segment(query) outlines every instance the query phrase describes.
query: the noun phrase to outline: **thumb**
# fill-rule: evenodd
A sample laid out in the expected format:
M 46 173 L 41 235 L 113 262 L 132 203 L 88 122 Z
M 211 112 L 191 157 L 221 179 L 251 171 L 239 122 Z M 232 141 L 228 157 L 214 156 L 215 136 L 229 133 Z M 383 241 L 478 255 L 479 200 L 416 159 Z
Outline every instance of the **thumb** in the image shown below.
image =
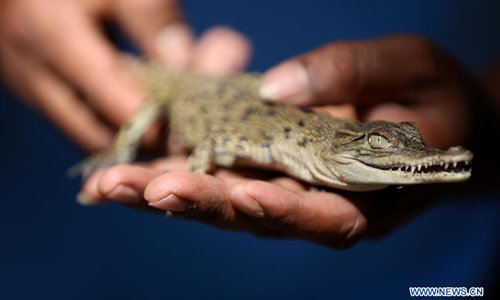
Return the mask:
M 162 62 L 166 65 L 172 68 L 183 68 L 187 66 L 191 57 L 194 40 L 193 35 L 188 27 L 183 21 L 180 4 L 178 0 L 150 0 L 148 1 L 116 1 L 116 6 L 114 9 L 115 16 L 120 25 L 146 55 Z
M 268 71 L 264 76 L 260 89 L 261 96 L 268 99 L 282 101 L 297 105 L 315 105 L 349 103 L 368 100 L 381 99 L 389 95 L 392 99 L 399 97 L 398 93 L 408 93 L 422 87 L 422 83 L 437 77 L 439 69 L 437 65 L 439 51 L 428 41 L 419 37 L 410 35 L 357 42 L 335 42 L 284 62 Z

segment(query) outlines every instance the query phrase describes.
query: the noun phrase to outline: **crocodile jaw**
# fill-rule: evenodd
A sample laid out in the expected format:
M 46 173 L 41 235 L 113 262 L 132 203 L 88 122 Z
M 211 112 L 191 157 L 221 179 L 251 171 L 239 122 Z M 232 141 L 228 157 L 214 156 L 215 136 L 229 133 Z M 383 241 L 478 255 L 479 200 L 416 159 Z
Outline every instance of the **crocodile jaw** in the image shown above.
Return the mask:
M 421 155 L 418 157 L 389 157 L 377 160 L 364 161 L 351 155 L 340 155 L 336 158 L 337 162 L 334 167 L 336 173 L 340 175 L 339 178 L 346 184 L 345 189 L 355 190 L 359 191 L 359 186 L 366 185 L 368 186 L 362 190 L 373 190 L 382 188 L 388 185 L 406 185 L 426 183 L 457 182 L 461 182 L 467 180 L 471 175 L 471 163 L 473 155 L 470 151 L 460 147 L 453 147 L 445 151 L 432 149 L 428 155 Z

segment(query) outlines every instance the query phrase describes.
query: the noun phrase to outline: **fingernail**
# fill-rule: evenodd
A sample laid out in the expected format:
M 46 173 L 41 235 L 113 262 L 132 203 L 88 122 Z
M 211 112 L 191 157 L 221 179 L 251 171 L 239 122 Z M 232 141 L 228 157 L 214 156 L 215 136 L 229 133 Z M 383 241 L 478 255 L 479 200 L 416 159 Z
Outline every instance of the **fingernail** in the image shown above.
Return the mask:
M 166 66 L 173 69 L 181 69 L 187 66 L 190 60 L 192 44 L 193 42 L 191 33 L 186 25 L 178 24 L 176 25 L 170 25 L 161 30 L 156 36 L 155 45 L 155 49 L 160 57 L 159 57 Z
M 243 197 L 239 199 L 238 204 L 239 202 L 238 208 L 244 213 L 251 216 L 259 218 L 263 218 L 264 216 L 264 211 L 260 204 L 252 198 L 250 197 Z
M 149 203 L 150 206 L 164 210 L 165 210 L 176 213 L 185 212 L 189 205 L 189 202 L 186 201 L 174 194 L 170 194 L 170 195 L 158 201 Z
M 85 192 L 81 192 L 77 194 L 76 198 L 76 202 L 81 205 L 84 206 L 92 206 L 97 204 L 97 201 L 88 197 L 88 196 L 83 193 Z
M 117 200 L 129 202 L 139 202 L 142 198 L 138 191 L 130 187 L 120 184 L 110 192 L 107 196 L 109 198 L 113 200 Z
M 264 77 L 259 90 L 260 96 L 267 99 L 273 100 L 277 100 L 289 98 L 305 92 L 309 89 L 310 83 L 307 71 L 302 64 L 297 61 L 291 61 L 282 64 L 268 71 Z

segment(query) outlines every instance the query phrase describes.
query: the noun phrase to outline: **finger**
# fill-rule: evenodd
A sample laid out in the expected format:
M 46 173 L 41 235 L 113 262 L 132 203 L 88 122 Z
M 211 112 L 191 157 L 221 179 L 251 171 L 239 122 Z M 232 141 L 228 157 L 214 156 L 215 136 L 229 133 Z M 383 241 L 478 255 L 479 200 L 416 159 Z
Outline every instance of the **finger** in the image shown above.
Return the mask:
M 115 15 L 120 24 L 130 36 L 147 55 L 160 61 L 170 68 L 181 69 L 187 67 L 191 58 L 194 44 L 194 37 L 190 29 L 183 21 L 183 17 L 180 8 L 179 0 L 151 0 L 149 1 L 119 1 L 115 2 Z
M 23 97 L 27 99 L 31 99 L 30 104 L 34 106 L 57 125 L 67 135 L 84 149 L 91 151 L 101 150 L 108 147 L 111 143 L 112 139 L 112 131 L 96 117 L 93 113 L 75 94 L 61 79 L 27 53 L 12 47 L 4 43 L 0 43 L 0 55 L 3 59 L 0 65 L 3 74 L 8 74 L 5 78 L 8 84 Z
M 76 197 L 76 201 L 80 204 L 85 206 L 89 206 L 105 202 L 105 198 L 99 193 L 98 188 L 98 183 L 101 176 L 104 170 L 102 169 L 98 169 L 87 178 L 82 186 L 81 190 Z
M 360 238 L 366 227 L 366 220 L 359 210 L 355 205 L 338 195 L 325 193 L 298 193 L 273 184 L 257 181 L 251 181 L 239 179 L 219 178 L 212 176 L 187 172 L 173 172 L 158 176 L 149 183 L 144 193 L 145 198 L 153 207 L 170 212 L 179 213 L 223 227 L 251 229 L 254 233 L 256 228 L 262 226 L 277 230 L 288 235 L 297 236 L 338 248 L 348 246 Z M 241 212 L 247 216 L 243 219 Z
M 211 29 L 204 34 L 196 47 L 193 59 L 193 69 L 201 73 L 220 75 L 232 73 L 242 70 L 247 64 L 251 56 L 251 45 L 248 39 L 241 34 L 231 29 L 223 27 L 217 27 Z
M 402 37 L 355 42 L 342 42 L 332 43 L 328 45 L 287 61 L 268 71 L 263 80 L 260 92 L 264 98 L 283 100 L 291 103 L 301 105 L 336 103 L 355 103 L 385 96 L 389 90 L 394 98 L 396 92 L 415 93 L 426 81 L 437 80 L 440 75 L 439 67 L 441 55 L 433 45 L 424 39 L 414 36 L 400 36 Z
M 160 174 L 160 172 L 146 166 L 136 165 L 119 165 L 109 168 L 98 170 L 88 177 L 84 184 L 80 193 L 77 198 L 79 203 L 85 205 L 93 205 L 106 202 L 112 200 L 126 204 L 138 204 L 144 200 L 143 193 L 148 183 L 156 176 Z
M 189 172 L 174 172 L 161 175 L 152 180 L 146 188 L 144 195 L 146 199 L 152 207 L 196 220 L 223 228 L 234 230 L 243 230 L 252 232 L 263 235 L 269 234 L 270 230 L 255 223 L 239 211 L 234 208 L 230 200 L 232 196 L 230 188 L 244 180 L 236 178 L 231 179 L 227 177 L 223 179 L 208 175 Z M 252 216 L 257 218 L 262 216 L 257 214 Z
M 246 195 L 233 199 L 233 204 L 242 210 L 246 205 L 241 199 L 253 199 L 262 209 L 265 217 L 261 223 L 265 225 L 290 235 L 299 237 L 337 248 L 343 248 L 351 245 L 360 238 L 367 228 L 367 221 L 358 207 L 340 195 L 321 192 L 297 192 L 278 187 L 272 184 L 260 181 L 252 181 L 238 186 L 240 195 Z
M 78 197 L 78 202 L 85 205 L 91 205 L 106 202 L 110 200 L 121 202 L 125 204 L 133 204 L 143 200 L 143 195 L 146 185 L 156 176 L 162 173 L 178 170 L 183 170 L 187 169 L 187 162 L 186 157 L 181 155 L 157 160 L 147 164 L 139 165 L 125 164 L 103 169 L 99 169 L 88 177 L 83 185 L 82 190 Z
M 98 194 L 107 199 L 113 200 L 127 204 L 136 204 L 144 200 L 143 193 L 148 183 L 155 177 L 161 173 L 146 166 L 132 165 L 118 165 L 102 171 L 97 184 L 97 190 Z
M 152 180 L 146 189 L 144 195 L 153 207 L 165 210 L 179 213 L 183 213 L 194 207 L 197 211 L 219 216 L 222 219 L 235 219 L 235 210 L 227 200 L 229 191 L 227 182 L 212 176 L 188 172 L 171 172 L 159 176 Z
M 37 24 L 36 28 L 32 27 L 28 28 L 31 33 L 31 44 L 36 46 L 38 51 L 49 61 L 52 66 L 73 84 L 85 95 L 90 104 L 94 106 L 109 121 L 116 125 L 120 124 L 136 111 L 142 102 L 143 96 L 140 90 L 135 86 L 131 77 L 114 48 L 110 44 L 94 22 L 95 16 L 81 8 L 76 3 L 68 2 L 62 10 L 47 10 L 53 15 L 45 16 L 32 24 Z M 51 19 L 57 19 L 57 22 L 47 21 Z
M 175 172 L 162 174 L 163 172 L 147 166 L 131 165 L 121 165 L 106 169 L 98 170 L 87 179 L 80 194 L 77 198 L 78 202 L 84 205 L 92 205 L 105 202 L 110 199 L 126 204 L 137 206 L 143 203 L 143 194 L 150 203 L 150 208 L 154 208 L 177 214 L 228 229 L 236 229 L 250 231 L 262 235 L 267 235 L 274 231 L 251 223 L 239 212 L 234 209 L 229 200 L 229 188 L 242 179 L 228 178 L 222 179 L 211 176 L 187 172 Z M 154 166 L 162 166 L 170 168 L 174 167 L 179 164 L 178 159 L 166 159 Z M 167 197 L 172 194 L 176 197 Z
M 151 206 L 163 210 L 223 228 L 234 230 L 243 230 L 253 232 L 260 235 L 274 231 L 255 223 L 254 218 L 258 219 L 263 217 L 262 212 L 258 207 L 251 207 L 245 211 L 240 211 L 235 208 L 231 202 L 232 197 L 239 197 L 233 192 L 233 188 L 246 180 L 237 177 L 231 178 L 221 178 L 208 175 L 189 172 L 173 172 L 158 176 L 150 182 L 145 191 L 144 196 Z

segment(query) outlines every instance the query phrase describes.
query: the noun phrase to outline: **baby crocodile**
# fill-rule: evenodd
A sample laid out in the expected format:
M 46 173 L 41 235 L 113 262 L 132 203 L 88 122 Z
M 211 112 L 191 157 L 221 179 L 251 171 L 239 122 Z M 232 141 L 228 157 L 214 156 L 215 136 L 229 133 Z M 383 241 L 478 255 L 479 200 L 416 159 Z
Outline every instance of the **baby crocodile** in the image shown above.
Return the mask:
M 409 122 L 395 123 L 382 121 L 360 122 L 338 119 L 327 114 L 267 101 L 258 95 L 259 74 L 245 74 L 228 77 L 209 77 L 187 73 L 167 71 L 151 63 L 142 62 L 137 65 L 137 75 L 144 88 L 149 92 L 149 99 L 130 121 L 122 126 L 116 138 L 113 148 L 106 152 L 90 157 L 79 166 L 81 173 L 86 176 L 97 168 L 133 161 L 142 136 L 154 121 L 166 115 L 173 133 L 180 137 L 185 147 L 192 150 L 189 160 L 190 169 L 195 172 L 206 173 L 215 165 L 224 167 L 249 166 L 279 171 L 312 184 L 354 191 L 367 191 L 381 189 L 390 185 L 402 185 L 444 182 L 460 182 L 470 178 L 472 153 L 461 147 L 452 147 L 445 151 L 427 147 L 415 125 Z

